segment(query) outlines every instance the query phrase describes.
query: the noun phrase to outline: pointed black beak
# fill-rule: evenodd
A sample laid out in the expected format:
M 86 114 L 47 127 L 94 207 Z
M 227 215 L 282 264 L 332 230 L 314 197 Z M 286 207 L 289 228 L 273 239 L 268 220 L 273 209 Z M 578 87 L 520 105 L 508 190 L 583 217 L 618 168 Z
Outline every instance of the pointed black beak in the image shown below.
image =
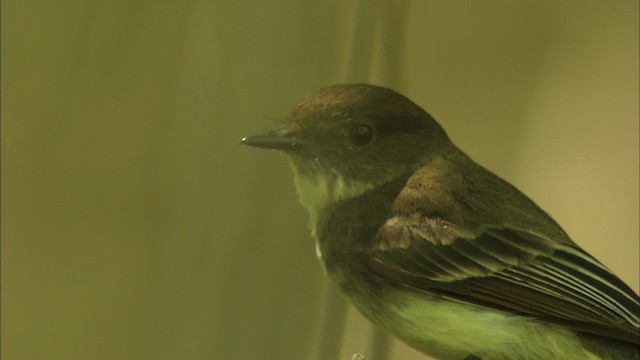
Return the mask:
M 241 140 L 241 144 L 243 144 L 256 147 L 285 150 L 292 149 L 298 145 L 299 145 L 295 138 L 289 136 L 287 132 L 283 130 L 277 130 L 268 132 L 251 136 L 245 137 Z

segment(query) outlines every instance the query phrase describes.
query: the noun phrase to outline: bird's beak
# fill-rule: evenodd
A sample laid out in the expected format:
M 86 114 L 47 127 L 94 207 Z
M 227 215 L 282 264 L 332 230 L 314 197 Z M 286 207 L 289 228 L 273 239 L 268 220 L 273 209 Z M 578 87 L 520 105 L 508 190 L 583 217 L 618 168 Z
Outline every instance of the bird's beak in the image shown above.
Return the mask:
M 257 147 L 274 149 L 287 150 L 295 148 L 299 143 L 296 139 L 292 137 L 284 130 L 277 130 L 245 137 L 241 140 L 241 144 Z

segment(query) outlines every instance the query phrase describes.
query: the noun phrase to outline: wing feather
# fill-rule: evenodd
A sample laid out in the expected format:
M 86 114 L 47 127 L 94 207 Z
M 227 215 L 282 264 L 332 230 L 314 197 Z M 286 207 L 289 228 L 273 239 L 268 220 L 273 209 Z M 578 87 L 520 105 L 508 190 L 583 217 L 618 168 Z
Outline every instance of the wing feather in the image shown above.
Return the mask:
M 549 239 L 542 235 L 511 228 L 489 228 L 474 232 L 438 219 L 421 219 L 415 215 L 405 217 L 393 217 L 380 229 L 370 252 L 374 273 L 378 276 L 417 290 L 435 293 L 463 301 L 564 325 L 577 330 L 606 336 L 639 344 L 638 295 L 595 259 L 575 245 Z

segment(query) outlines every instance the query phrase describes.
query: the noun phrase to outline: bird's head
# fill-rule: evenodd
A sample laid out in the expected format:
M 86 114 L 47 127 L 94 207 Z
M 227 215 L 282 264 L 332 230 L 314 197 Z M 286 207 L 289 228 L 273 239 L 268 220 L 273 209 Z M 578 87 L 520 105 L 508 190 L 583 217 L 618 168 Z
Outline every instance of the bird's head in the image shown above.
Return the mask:
M 281 150 L 289 157 L 295 174 L 296 185 L 303 204 L 313 213 L 334 202 L 360 195 L 366 191 L 415 169 L 431 156 L 450 147 L 451 143 L 441 126 L 426 112 L 410 100 L 394 91 L 387 88 L 365 84 L 342 84 L 324 88 L 302 99 L 283 122 L 280 129 L 244 138 L 241 143 L 248 145 Z

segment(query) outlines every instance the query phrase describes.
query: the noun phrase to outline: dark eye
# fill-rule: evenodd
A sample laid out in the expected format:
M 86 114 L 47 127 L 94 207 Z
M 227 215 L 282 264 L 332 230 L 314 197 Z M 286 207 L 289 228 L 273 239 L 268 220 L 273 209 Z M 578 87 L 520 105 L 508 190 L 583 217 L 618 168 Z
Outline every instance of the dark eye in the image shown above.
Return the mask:
M 354 145 L 359 146 L 363 146 L 369 143 L 373 138 L 373 131 L 371 127 L 367 125 L 361 125 L 363 124 L 354 126 L 350 129 L 348 135 L 349 139 Z

